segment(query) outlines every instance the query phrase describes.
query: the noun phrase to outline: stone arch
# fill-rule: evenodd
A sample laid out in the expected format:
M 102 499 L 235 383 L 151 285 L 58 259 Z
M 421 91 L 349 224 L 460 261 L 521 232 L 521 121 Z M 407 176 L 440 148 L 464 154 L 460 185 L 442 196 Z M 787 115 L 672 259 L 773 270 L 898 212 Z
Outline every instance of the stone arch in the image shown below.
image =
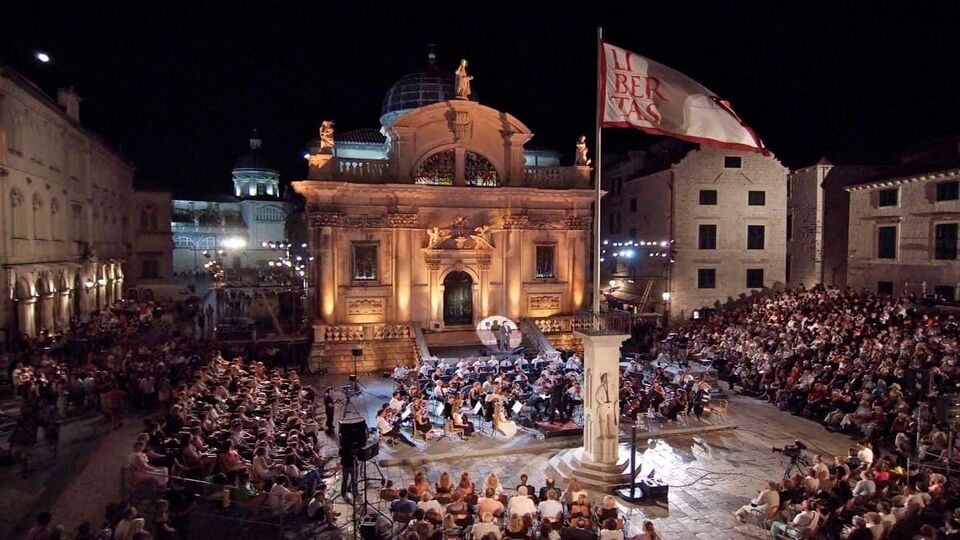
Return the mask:
M 445 325 L 460 325 L 473 324 L 476 318 L 475 307 L 475 290 L 476 280 L 467 272 L 462 269 L 453 269 L 447 273 L 441 282 L 443 289 L 443 320 Z
M 36 334 L 53 331 L 54 315 L 54 291 L 48 275 L 46 273 L 42 273 L 37 276 L 35 283 L 35 288 L 37 300 L 34 312 L 34 317 L 35 321 L 34 325 Z
M 25 277 L 22 276 L 17 278 L 13 286 L 14 316 L 13 325 L 17 333 L 21 335 L 35 336 L 37 328 L 36 323 L 36 298 L 33 293 L 32 286 Z

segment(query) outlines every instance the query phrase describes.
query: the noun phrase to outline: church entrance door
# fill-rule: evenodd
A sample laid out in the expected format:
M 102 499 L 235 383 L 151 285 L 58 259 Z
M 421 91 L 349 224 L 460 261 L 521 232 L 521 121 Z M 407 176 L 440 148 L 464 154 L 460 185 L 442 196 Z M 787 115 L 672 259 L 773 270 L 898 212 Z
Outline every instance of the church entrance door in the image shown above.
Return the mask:
M 443 282 L 444 290 L 443 316 L 445 325 L 471 325 L 473 321 L 473 281 L 470 275 L 462 271 L 453 271 L 446 276 Z

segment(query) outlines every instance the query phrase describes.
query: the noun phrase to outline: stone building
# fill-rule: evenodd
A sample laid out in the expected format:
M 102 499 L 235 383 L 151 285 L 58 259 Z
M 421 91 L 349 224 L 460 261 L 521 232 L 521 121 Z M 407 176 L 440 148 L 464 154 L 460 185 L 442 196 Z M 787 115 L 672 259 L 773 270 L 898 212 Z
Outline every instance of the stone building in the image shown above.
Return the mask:
M 786 168 L 773 156 L 710 148 L 668 139 L 614 161 L 605 169 L 604 182 L 608 192 L 601 205 L 603 246 L 602 279 L 609 299 L 640 311 L 665 313 L 668 319 L 681 320 L 691 318 L 697 310 L 736 299 L 755 290 L 785 285 L 785 260 Z
M 138 177 L 134 181 L 134 189 L 132 201 L 133 214 L 129 224 L 130 229 L 130 237 L 134 239 L 126 266 L 128 278 L 135 287 L 136 293 L 128 290 L 127 294 L 131 296 L 144 294 L 148 297 L 166 298 L 176 294 L 176 287 L 173 281 L 173 245 L 171 235 L 171 217 L 172 213 L 171 192 L 163 187 Z
M 849 209 L 849 194 L 845 188 L 849 185 L 864 181 L 890 170 L 890 166 L 878 165 L 836 165 L 823 158 L 817 164 L 791 171 L 788 178 L 787 221 L 787 284 L 792 287 L 803 285 L 809 287 L 820 284 L 845 288 L 847 282 L 847 265 Z
M 502 315 L 514 320 L 575 312 L 589 304 L 588 279 L 592 198 L 590 167 L 558 167 L 556 153 L 525 149 L 533 134 L 519 119 L 471 100 L 454 98 L 453 73 L 439 70 L 432 61 L 426 69 L 403 77 L 387 92 L 381 113 L 381 130 L 348 133 L 334 148 L 314 148 L 310 153 L 308 179 L 292 183 L 295 190 L 306 198 L 311 251 L 315 258 L 309 277 L 315 294 L 315 360 L 337 370 L 338 353 L 330 342 L 364 341 L 368 356 L 385 347 L 376 343 L 394 338 L 406 339 L 421 328 L 432 331 L 473 330 L 484 317 Z M 368 367 L 387 363 L 406 354 L 380 354 Z
M 289 204 L 281 195 L 279 173 L 263 151 L 261 138 L 254 132 L 249 141 L 249 148 L 238 157 L 232 172 L 232 195 L 173 200 L 172 227 L 174 244 L 173 267 L 178 278 L 205 274 L 204 264 L 210 259 L 203 255 L 221 251 L 225 266 L 234 270 L 267 268 L 268 262 L 278 257 L 277 251 L 264 244 L 283 242 L 286 238 L 286 221 L 290 211 Z
M 119 152 L 80 124 L 80 98 L 71 90 L 60 89 L 55 100 L 33 83 L 10 68 L 0 65 L 0 191 L 2 198 L 0 217 L 0 279 L 9 292 L 0 296 L 0 324 L 9 332 L 31 335 L 56 329 L 62 321 L 85 317 L 120 298 L 133 277 L 141 274 L 125 265 L 139 240 L 138 213 L 146 199 L 136 198 L 133 188 L 134 168 Z M 160 238 L 167 227 L 158 220 L 155 234 Z M 161 246 L 146 251 L 161 252 Z
M 942 170 L 881 179 L 846 187 L 850 197 L 848 285 L 884 294 L 918 294 L 935 295 L 943 300 L 956 301 L 960 278 L 960 262 L 958 258 L 958 225 L 960 221 L 960 168 Z

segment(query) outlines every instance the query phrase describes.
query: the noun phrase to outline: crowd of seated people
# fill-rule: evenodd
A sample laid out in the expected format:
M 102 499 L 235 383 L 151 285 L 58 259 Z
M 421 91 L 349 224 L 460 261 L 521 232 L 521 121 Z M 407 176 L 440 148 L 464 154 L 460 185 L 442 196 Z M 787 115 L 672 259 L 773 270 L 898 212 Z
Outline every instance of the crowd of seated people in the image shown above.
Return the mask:
M 324 433 L 324 395 L 309 387 L 302 385 L 296 372 L 281 376 L 279 370 L 268 371 L 262 362 L 245 363 L 239 357 L 228 362 L 213 350 L 210 362 L 186 367 L 186 379 L 175 387 L 165 416 L 145 420 L 145 430 L 133 441 L 126 468 L 130 490 L 147 488 L 166 496 L 184 491 L 215 508 L 248 516 L 303 516 L 318 520 L 329 518 L 333 512 L 326 497 L 324 480 L 337 472 L 337 450 Z
M 625 521 L 612 496 L 604 496 L 598 505 L 594 503 L 576 479 L 570 479 L 562 490 L 552 478 L 547 478 L 545 487 L 530 486 L 527 474 L 521 475 L 519 484 L 512 488 L 504 487 L 495 472 L 477 481 L 467 472 L 462 473 L 457 481 L 447 472 L 442 472 L 437 482 L 429 483 L 424 472 L 417 472 L 410 486 L 398 487 L 390 480 L 380 492 L 381 499 L 390 502 L 390 510 L 399 538 L 406 540 L 433 540 L 454 539 L 477 540 L 523 539 L 564 540 L 624 540 Z M 649 520 L 631 540 L 662 540 Z
M 11 453 L 26 464 L 40 429 L 55 451 L 61 423 L 67 418 L 100 413 L 116 428 L 122 424 L 125 411 L 132 407 L 142 410 L 150 410 L 169 401 L 173 387 L 180 381 L 181 366 L 196 360 L 205 347 L 203 343 L 177 333 L 175 316 L 153 303 L 123 302 L 95 314 L 88 322 L 75 322 L 57 334 L 46 334 L 36 338 L 23 338 L 10 343 L 0 356 L 6 368 L 3 372 L 11 381 L 15 395 L 20 398 L 20 412 L 11 442 Z
M 788 290 L 752 300 L 739 307 L 723 311 L 685 330 L 690 356 L 712 364 L 738 391 L 771 402 L 781 409 L 821 422 L 828 430 L 846 433 L 858 440 L 857 447 L 829 464 L 819 459 L 801 475 L 765 485 L 756 499 L 736 513 L 740 519 L 759 514 L 772 522 L 771 535 L 830 538 L 948 538 L 957 536 L 957 488 L 948 481 L 942 467 L 960 462 L 960 448 L 949 448 L 950 427 L 937 419 L 937 397 L 954 395 L 958 388 L 958 326 L 954 315 L 926 308 L 913 297 L 892 297 L 820 287 Z
M 583 362 L 575 353 L 557 353 L 539 354 L 530 361 L 521 354 L 507 354 L 457 359 L 425 359 L 415 371 L 398 364 L 392 375 L 397 384 L 393 397 L 379 412 L 377 422 L 381 436 L 393 439 L 399 436 L 401 429 L 409 425 L 414 437 L 428 438 L 435 431 L 454 432 L 463 438 L 475 434 L 474 419 L 478 418 L 491 425 L 491 432 L 511 439 L 519 430 L 516 416 L 522 412 L 534 421 L 567 422 L 582 404 Z M 404 437 L 399 438 L 404 442 L 411 443 Z

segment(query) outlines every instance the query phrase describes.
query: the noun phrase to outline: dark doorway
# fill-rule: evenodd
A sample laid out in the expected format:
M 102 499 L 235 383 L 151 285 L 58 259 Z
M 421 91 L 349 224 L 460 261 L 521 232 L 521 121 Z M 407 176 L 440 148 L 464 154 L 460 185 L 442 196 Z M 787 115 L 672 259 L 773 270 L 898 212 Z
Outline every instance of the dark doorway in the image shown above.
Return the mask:
M 444 278 L 444 302 L 443 307 L 444 321 L 445 325 L 471 325 L 473 321 L 473 281 L 468 273 L 461 271 L 453 271 Z

